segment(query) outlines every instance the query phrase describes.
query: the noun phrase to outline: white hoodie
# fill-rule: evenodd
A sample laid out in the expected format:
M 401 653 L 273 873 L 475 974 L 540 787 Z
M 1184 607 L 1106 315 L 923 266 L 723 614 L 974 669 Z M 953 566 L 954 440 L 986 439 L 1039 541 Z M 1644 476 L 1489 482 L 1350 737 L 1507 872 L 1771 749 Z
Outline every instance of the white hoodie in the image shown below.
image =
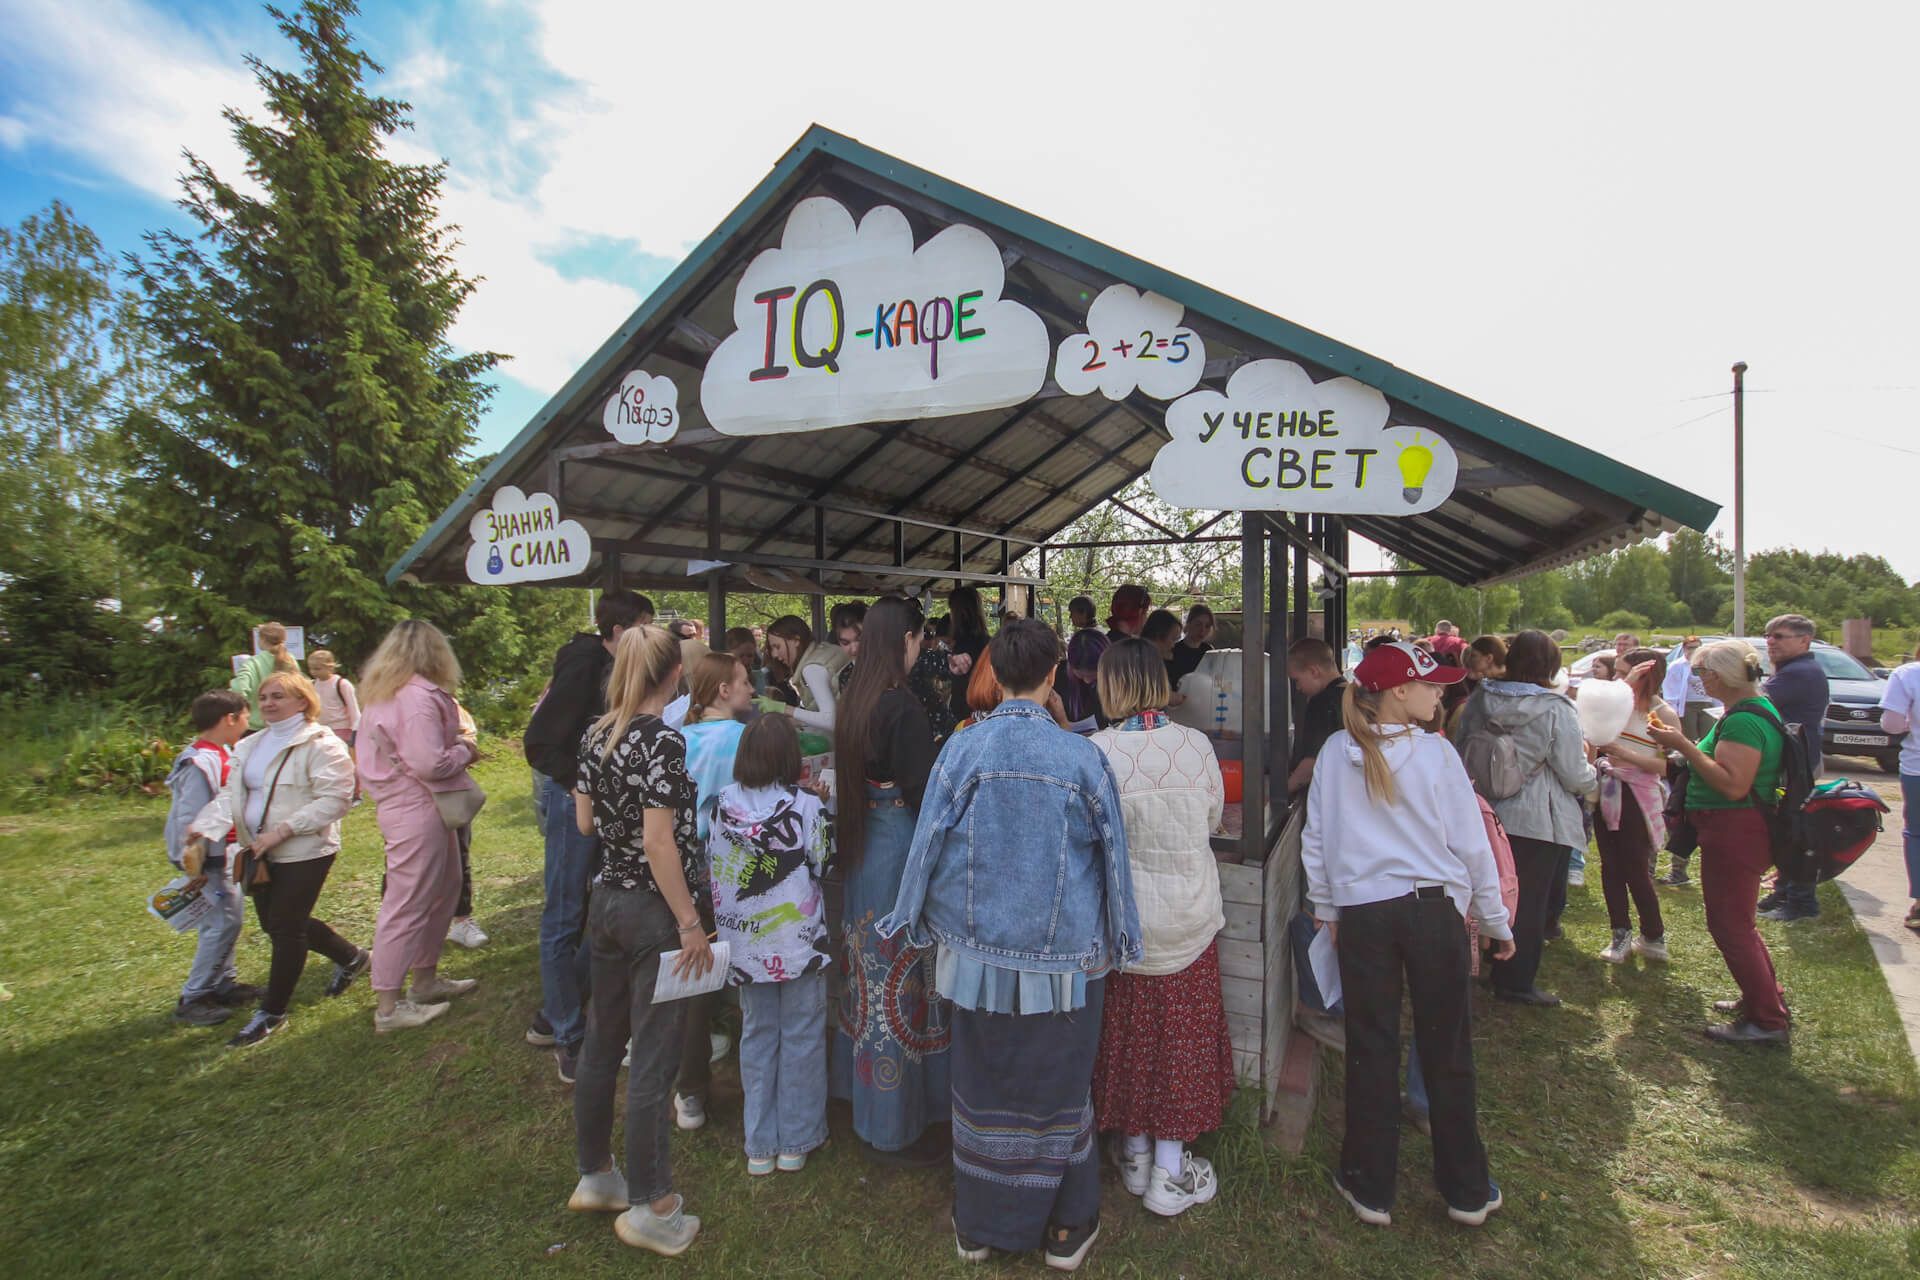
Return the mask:
M 1310 787 L 1303 841 L 1303 863 L 1310 897 L 1319 920 L 1338 921 L 1341 909 L 1406 896 L 1422 885 L 1442 885 L 1464 920 L 1470 910 L 1487 936 L 1504 940 L 1512 936 L 1485 825 L 1465 768 L 1449 741 L 1412 727 L 1385 726 L 1381 745 L 1396 782 L 1396 803 L 1377 803 L 1367 794 L 1361 749 L 1344 729 L 1333 734 L 1324 747 Z

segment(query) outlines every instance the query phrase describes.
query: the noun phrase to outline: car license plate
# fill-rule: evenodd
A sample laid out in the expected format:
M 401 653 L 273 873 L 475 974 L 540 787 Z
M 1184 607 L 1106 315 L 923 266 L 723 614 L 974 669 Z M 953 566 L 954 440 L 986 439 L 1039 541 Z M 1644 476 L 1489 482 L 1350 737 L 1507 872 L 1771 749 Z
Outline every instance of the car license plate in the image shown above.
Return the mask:
M 1841 733 L 1833 735 L 1832 740 L 1837 745 L 1863 746 L 1883 748 L 1889 746 L 1889 739 L 1884 735 L 1858 734 L 1850 734 Z

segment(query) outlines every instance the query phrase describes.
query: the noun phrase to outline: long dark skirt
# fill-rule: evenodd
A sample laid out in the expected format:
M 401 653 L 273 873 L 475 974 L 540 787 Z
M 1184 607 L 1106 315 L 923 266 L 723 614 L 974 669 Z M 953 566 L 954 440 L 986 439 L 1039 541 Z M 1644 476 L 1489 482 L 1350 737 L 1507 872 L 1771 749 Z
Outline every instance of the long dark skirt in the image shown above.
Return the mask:
M 1090 1084 L 1102 1025 L 1104 980 L 1088 982 L 1086 1007 L 1070 1014 L 1004 1015 L 954 1009 L 952 1031 L 953 1155 L 955 1167 L 955 1222 L 959 1235 L 971 1243 L 1017 1252 L 1041 1248 L 1048 1226 L 1080 1227 L 1098 1218 L 1100 1192 Z

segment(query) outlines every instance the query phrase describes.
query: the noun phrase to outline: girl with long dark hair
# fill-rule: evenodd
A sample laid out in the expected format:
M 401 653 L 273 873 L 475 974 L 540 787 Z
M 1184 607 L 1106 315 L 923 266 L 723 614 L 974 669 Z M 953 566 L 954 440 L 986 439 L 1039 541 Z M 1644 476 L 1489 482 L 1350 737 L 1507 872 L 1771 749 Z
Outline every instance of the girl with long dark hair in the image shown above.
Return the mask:
M 956 586 L 948 600 L 951 623 L 950 647 L 953 654 L 966 656 L 970 663 L 978 661 L 990 638 L 987 620 L 978 587 Z M 966 703 L 966 681 L 956 681 L 952 693 L 952 703 L 956 720 L 967 718 L 971 710 Z
M 945 1158 L 944 1145 L 925 1138 L 927 1128 L 950 1117 L 947 1007 L 934 993 L 934 951 L 909 946 L 904 938 L 882 939 L 873 926 L 894 905 L 935 753 L 933 731 L 924 709 L 909 687 L 909 672 L 919 657 L 922 624 L 917 610 L 905 600 L 885 597 L 869 610 L 862 630 L 860 657 L 835 722 L 835 763 L 839 786 L 835 858 L 845 878 L 842 943 L 845 983 L 831 1061 L 834 1094 L 852 1101 L 854 1126 L 867 1154 L 883 1163 L 934 1164 Z

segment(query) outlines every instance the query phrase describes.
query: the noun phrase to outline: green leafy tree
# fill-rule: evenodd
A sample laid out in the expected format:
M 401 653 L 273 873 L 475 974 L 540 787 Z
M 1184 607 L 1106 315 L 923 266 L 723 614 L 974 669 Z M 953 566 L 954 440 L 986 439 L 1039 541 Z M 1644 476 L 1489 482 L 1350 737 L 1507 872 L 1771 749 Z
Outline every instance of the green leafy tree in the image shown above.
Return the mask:
M 189 154 L 180 205 L 200 228 L 193 238 L 164 231 L 148 236 L 149 256 L 135 265 L 148 322 L 182 376 L 169 413 L 136 420 L 127 513 L 146 556 L 168 632 L 152 649 L 168 669 L 213 678 L 263 617 L 303 623 L 352 661 L 368 652 L 392 623 L 408 615 L 430 617 L 451 631 L 469 667 L 504 669 L 527 660 L 529 629 L 513 613 L 531 593 L 488 594 L 384 583 L 384 571 L 457 495 L 470 473 L 460 464 L 492 388 L 482 379 L 501 357 L 454 350 L 448 330 L 477 283 L 453 266 L 454 229 L 440 223 L 436 207 L 446 166 L 397 163 L 386 142 L 409 124 L 407 104 L 369 92 L 365 81 L 381 69 L 355 45 L 347 28 L 352 0 L 309 0 L 291 13 L 269 8 L 299 60 L 291 71 L 249 58 L 267 107 L 265 121 L 227 112 L 251 181 L 241 186 Z
M 1687 608 L 1690 622 L 1709 622 L 1717 613 L 1723 591 L 1730 599 L 1731 583 L 1731 557 L 1726 548 L 1717 540 L 1690 529 L 1684 529 L 1669 538 L 1666 550 L 1669 595 Z

